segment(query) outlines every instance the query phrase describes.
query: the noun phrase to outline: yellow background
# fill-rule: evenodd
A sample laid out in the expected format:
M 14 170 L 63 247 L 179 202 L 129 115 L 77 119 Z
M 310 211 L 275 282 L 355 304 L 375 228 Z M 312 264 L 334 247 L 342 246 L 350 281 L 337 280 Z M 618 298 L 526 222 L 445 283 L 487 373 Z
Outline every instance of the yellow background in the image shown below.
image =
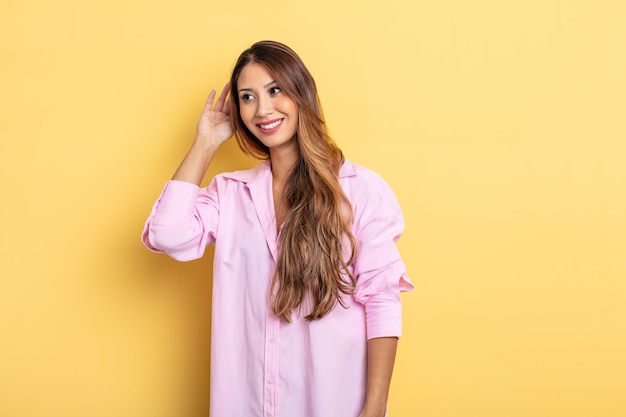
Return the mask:
M 626 415 L 626 75 L 626 5 L 620 1 L 393 0 L 376 2 L 330 0 L 257 2 L 167 1 L 4 0 L 0 5 L 0 193 L 0 417 L 172 417 L 207 416 L 211 255 L 186 265 L 146 251 L 138 239 L 152 203 L 189 146 L 205 96 L 213 86 L 222 87 L 239 52 L 257 40 L 269 38 L 285 42 L 298 51 L 316 77 L 331 131 L 349 159 L 378 171 L 394 188 L 405 212 L 407 226 L 400 247 L 417 290 L 405 296 L 405 320 L 390 401 L 391 417 L 464 417 L 614 417 Z M 254 165 L 230 142 L 222 148 L 210 174 Z

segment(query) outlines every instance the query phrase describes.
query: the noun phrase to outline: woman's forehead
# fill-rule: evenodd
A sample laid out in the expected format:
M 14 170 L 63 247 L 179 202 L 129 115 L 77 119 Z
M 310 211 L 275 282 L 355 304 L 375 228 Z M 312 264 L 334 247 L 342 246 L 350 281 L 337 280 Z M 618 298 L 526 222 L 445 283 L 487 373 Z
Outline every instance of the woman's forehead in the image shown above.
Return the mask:
M 268 87 L 271 83 L 275 82 L 275 78 L 267 68 L 261 64 L 252 62 L 246 65 L 242 70 L 237 80 L 237 86 L 238 90 Z

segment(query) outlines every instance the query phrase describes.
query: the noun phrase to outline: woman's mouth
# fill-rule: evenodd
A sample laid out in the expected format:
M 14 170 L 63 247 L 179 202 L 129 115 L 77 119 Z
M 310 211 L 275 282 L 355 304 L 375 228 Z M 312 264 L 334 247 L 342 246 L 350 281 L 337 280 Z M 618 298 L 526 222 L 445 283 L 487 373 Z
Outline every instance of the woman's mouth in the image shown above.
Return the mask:
M 284 119 L 278 119 L 263 123 L 258 123 L 257 125 L 262 132 L 268 134 L 268 133 L 272 133 L 278 130 L 282 123 Z

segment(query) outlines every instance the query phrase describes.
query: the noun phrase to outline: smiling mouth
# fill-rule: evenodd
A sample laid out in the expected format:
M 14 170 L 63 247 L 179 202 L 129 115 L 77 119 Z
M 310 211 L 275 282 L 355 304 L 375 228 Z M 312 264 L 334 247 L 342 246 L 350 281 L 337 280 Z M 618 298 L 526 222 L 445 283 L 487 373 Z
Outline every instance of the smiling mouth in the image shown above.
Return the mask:
M 283 120 L 284 119 L 280 119 L 264 124 L 257 124 L 257 126 L 263 130 L 271 130 L 276 128 L 282 124 Z

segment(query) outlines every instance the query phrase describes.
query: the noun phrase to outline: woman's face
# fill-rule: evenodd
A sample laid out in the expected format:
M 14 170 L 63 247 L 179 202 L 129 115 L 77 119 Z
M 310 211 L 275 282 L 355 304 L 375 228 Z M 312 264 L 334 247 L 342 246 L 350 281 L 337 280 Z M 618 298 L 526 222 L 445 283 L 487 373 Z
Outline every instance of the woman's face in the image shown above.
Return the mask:
M 298 111 L 297 105 L 281 88 L 263 65 L 251 62 L 242 69 L 237 82 L 237 89 L 241 119 L 252 134 L 271 150 L 295 148 L 295 137 L 297 129 Z

